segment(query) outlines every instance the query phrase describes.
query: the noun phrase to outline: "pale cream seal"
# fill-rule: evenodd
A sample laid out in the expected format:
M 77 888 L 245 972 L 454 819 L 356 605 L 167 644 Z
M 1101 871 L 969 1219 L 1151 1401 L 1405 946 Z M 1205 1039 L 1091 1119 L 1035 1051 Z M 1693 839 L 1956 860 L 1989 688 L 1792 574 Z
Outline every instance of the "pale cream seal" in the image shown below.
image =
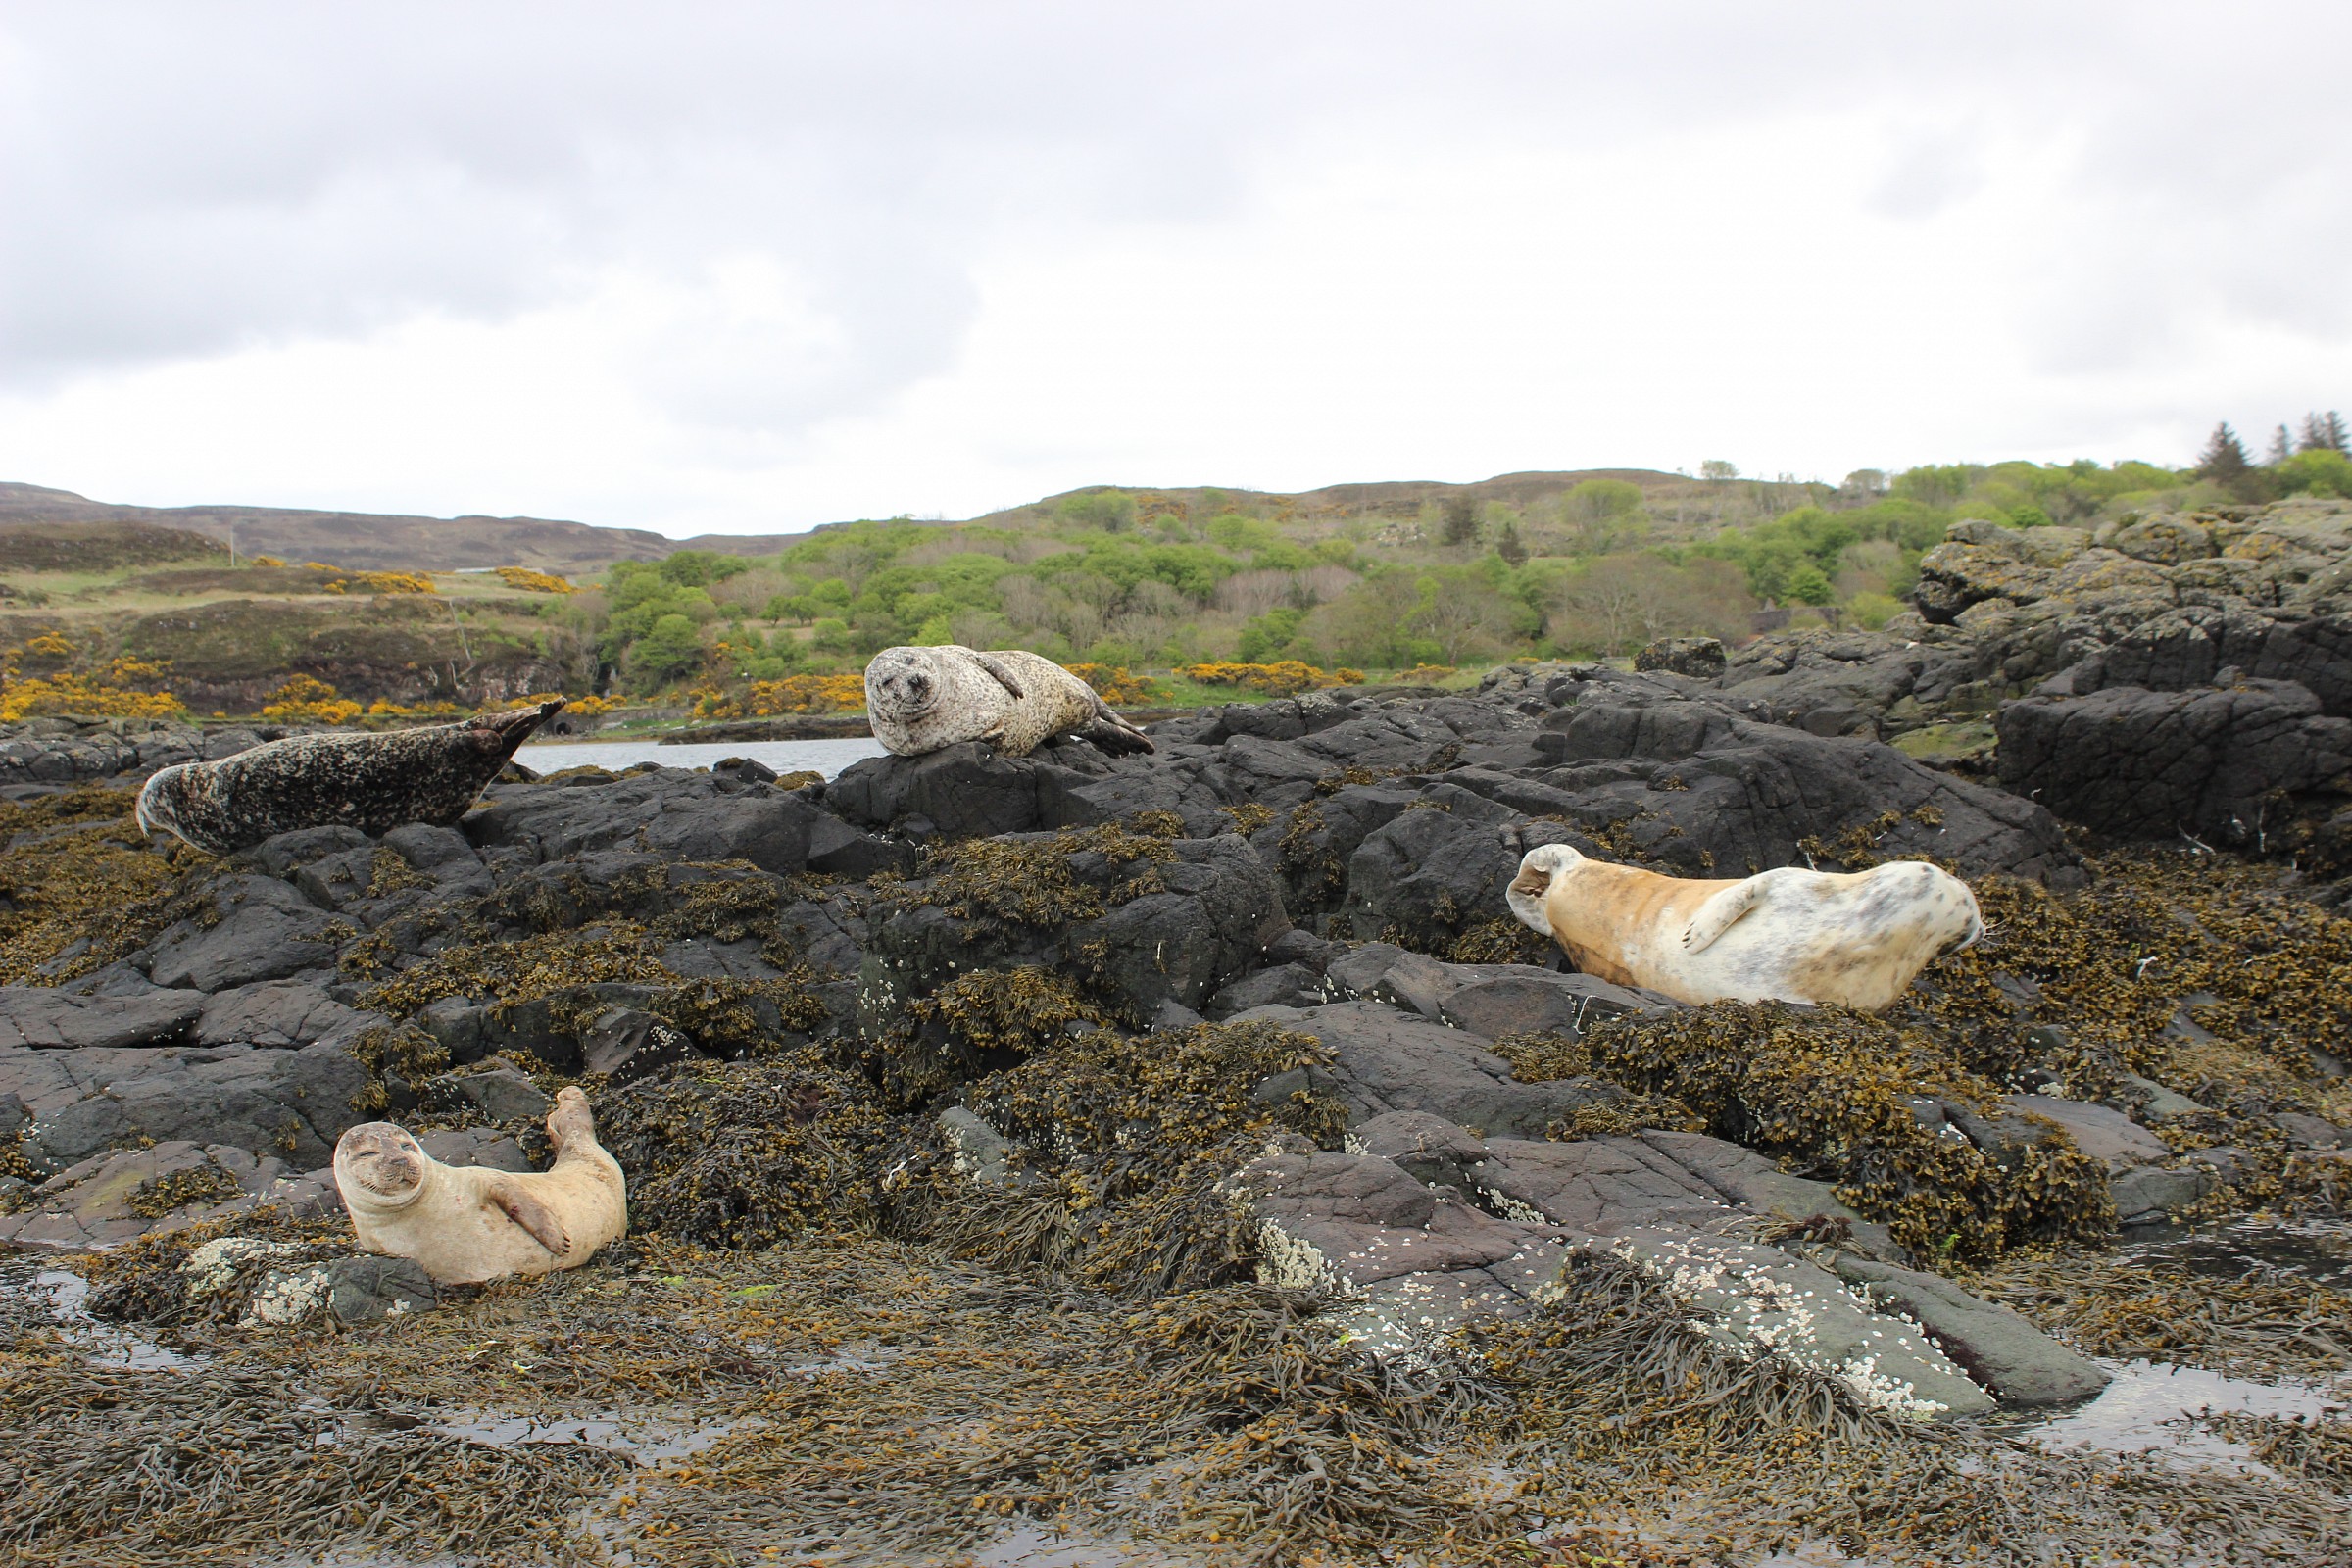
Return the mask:
M 338 1141 L 332 1168 L 360 1245 L 369 1252 L 413 1258 L 439 1284 L 467 1284 L 576 1267 L 626 1231 L 625 1178 L 616 1161 L 598 1144 L 586 1097 L 577 1088 L 562 1089 L 546 1124 L 557 1157 L 546 1172 L 522 1173 L 441 1164 L 398 1125 L 379 1121 L 351 1128 Z
M 1530 850 L 1505 897 L 1520 922 L 1556 940 L 1579 969 L 1614 983 L 1641 986 L 1687 1003 L 1780 1000 L 1880 1010 L 1899 997 L 1929 961 L 1972 945 L 1984 932 L 1979 906 L 1965 883 L 1929 863 L 1901 860 L 1850 875 L 1786 867 L 1736 880 L 1687 880 L 1589 858 L 1565 844 Z

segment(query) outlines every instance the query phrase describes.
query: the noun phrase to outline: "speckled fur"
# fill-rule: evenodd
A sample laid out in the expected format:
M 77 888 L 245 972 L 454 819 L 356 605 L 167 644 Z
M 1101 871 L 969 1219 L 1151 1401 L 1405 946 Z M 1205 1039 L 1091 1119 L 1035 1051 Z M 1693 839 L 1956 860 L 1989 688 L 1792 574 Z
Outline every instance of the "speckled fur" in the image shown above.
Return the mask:
M 220 856 L 253 847 L 275 835 L 302 828 L 343 824 L 376 836 L 409 822 L 454 824 L 525 739 L 564 705 L 556 700 L 531 708 L 452 724 L 374 734 L 326 733 L 292 736 L 217 760 L 165 767 L 148 779 L 137 800 L 137 817 L 142 830 L 166 829 L 197 848 Z
M 893 754 L 918 757 L 963 741 L 990 741 L 1001 755 L 1022 758 L 1055 734 L 1077 733 L 1110 752 L 1151 752 L 1152 741 L 1113 710 L 1080 678 L 1041 655 L 1015 650 L 983 653 L 960 646 L 888 648 L 875 656 L 866 668 L 867 708 L 875 737 Z
M 546 1172 L 514 1173 L 481 1167 L 451 1167 L 431 1158 L 406 1131 L 391 1123 L 368 1123 L 343 1133 L 334 1155 L 334 1174 L 360 1245 L 370 1252 L 413 1258 L 439 1284 L 464 1284 L 575 1268 L 627 1230 L 625 1179 L 617 1163 L 598 1143 L 584 1093 L 570 1086 L 561 1091 L 546 1125 L 558 1154 Z
M 1580 969 L 1618 984 L 1639 985 L 1688 1003 L 1777 1000 L 1843 1005 L 1872 1012 L 1890 1004 L 1934 958 L 1973 944 L 1984 929 L 1974 895 L 1960 880 L 1925 862 L 1896 861 L 1852 875 L 1785 867 L 1739 880 L 1688 880 L 1592 859 L 1563 844 L 1529 851 L 1505 896 L 1518 920 L 1555 939 Z

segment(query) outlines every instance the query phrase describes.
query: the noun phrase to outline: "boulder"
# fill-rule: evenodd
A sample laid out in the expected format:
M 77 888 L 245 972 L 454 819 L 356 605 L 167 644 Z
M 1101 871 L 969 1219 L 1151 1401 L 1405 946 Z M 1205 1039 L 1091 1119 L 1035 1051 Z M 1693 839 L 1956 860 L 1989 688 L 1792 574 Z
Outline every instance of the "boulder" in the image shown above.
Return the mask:
M 2352 791 L 2352 719 L 2322 716 L 2318 699 L 2301 685 L 2250 679 L 2225 687 L 2175 693 L 2113 686 L 2080 697 L 2053 690 L 2007 705 L 1998 715 L 1998 769 L 2004 787 L 2041 802 L 2070 821 L 2121 837 L 2170 840 L 2183 833 L 2257 853 L 2294 847 L 2297 826 L 2340 811 Z
M 1464 1032 L 1371 1002 L 1346 1002 L 1305 1008 L 1264 1006 L 1239 1015 L 1236 1021 L 1266 1020 L 1318 1039 L 1335 1054 L 1332 1066 L 1298 1068 L 1268 1079 L 1253 1092 L 1260 1101 L 1279 1103 L 1302 1087 L 1326 1094 L 1346 1106 L 1350 1125 L 1395 1111 L 1425 1111 L 1484 1138 L 1539 1138 L 1581 1105 L 1612 1102 L 1626 1098 L 1622 1090 L 1586 1076 L 1532 1084 L 1515 1082 L 1509 1064 Z
M 762 870 L 786 874 L 806 868 L 812 834 L 825 813 L 801 796 L 728 774 L 653 768 L 572 784 L 495 785 L 489 804 L 469 814 L 460 826 L 491 866 L 552 862 L 587 851 L 627 847 L 668 861 L 744 860 Z
M 1724 671 L 1727 662 L 1726 646 L 1717 638 L 1700 636 L 1661 638 L 1648 644 L 1636 655 L 1634 666 L 1637 671 L 1668 673 L 1700 679 L 1712 679 Z
M 47 987 L 0 986 L 0 1049 L 15 1047 L 51 1051 L 167 1045 L 187 1042 L 208 1001 L 187 991 L 155 991 L 141 996 L 119 998 L 84 998 Z
M 528 1075 L 513 1066 L 498 1066 L 485 1071 L 444 1074 L 418 1085 L 420 1101 L 428 1110 L 469 1113 L 491 1123 L 503 1125 L 518 1121 L 538 1121 L 552 1109 L 553 1100 L 534 1085 Z
M 216 992 L 287 977 L 300 971 L 333 965 L 340 941 L 354 934 L 293 888 L 273 877 L 248 875 L 222 877 L 211 889 L 217 920 L 185 920 L 167 930 L 147 953 L 144 969 L 157 986 Z
M 240 1044 L 278 1049 L 295 1049 L 340 1033 L 347 1034 L 384 1020 L 379 1015 L 361 1011 L 334 1000 L 319 983 L 304 980 L 266 981 L 203 998 L 191 1037 L 202 1046 Z
M 320 1043 L 295 1050 L 235 1048 L 161 1057 L 154 1070 L 113 1076 L 103 1089 L 40 1115 L 23 1139 L 25 1155 L 49 1170 L 61 1169 L 101 1152 L 150 1138 L 159 1142 L 180 1139 L 229 1145 L 260 1156 L 282 1157 L 303 1170 L 325 1164 L 341 1132 L 368 1118 L 353 1103 L 368 1086 L 368 1074 L 352 1057 L 330 1044 Z

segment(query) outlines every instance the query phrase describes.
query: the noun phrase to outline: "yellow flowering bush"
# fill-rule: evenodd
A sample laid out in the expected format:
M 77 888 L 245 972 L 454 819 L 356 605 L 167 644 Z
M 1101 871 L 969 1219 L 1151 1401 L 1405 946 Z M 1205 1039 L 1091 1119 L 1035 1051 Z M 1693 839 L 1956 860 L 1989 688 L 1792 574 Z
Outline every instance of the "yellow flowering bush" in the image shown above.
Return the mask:
M 502 566 L 495 569 L 495 574 L 508 586 L 521 591 L 550 594 L 571 594 L 578 591 L 576 587 L 561 576 L 518 566 Z
M 297 674 L 288 678 L 261 709 L 261 716 L 282 722 L 335 724 L 349 723 L 363 712 L 363 705 L 354 700 L 342 699 L 334 686 L 307 675 Z
M 1299 661 L 1283 661 L 1271 663 L 1214 662 L 1183 666 L 1178 672 L 1199 683 L 1214 685 L 1229 685 L 1273 696 L 1292 696 L 1303 691 L 1337 686 L 1360 684 L 1365 679 L 1361 670 L 1344 667 L 1327 671 Z
M 699 688 L 696 693 L 695 716 L 703 718 L 758 717 L 858 710 L 864 707 L 864 684 L 861 674 L 836 674 L 832 675 L 796 675 L 751 682 L 741 695 L 731 695 L 715 687 Z
M 1150 704 L 1164 700 L 1164 693 L 1157 683 L 1147 677 L 1133 676 L 1126 667 L 1090 662 L 1065 665 L 1108 704 L 1123 706 Z

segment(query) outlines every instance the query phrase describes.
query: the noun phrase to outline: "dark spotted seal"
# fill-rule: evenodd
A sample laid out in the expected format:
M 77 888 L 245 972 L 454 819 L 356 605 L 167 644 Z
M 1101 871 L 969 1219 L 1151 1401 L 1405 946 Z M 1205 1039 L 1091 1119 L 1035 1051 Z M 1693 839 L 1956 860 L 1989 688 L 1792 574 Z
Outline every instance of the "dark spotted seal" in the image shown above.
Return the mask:
M 219 760 L 167 766 L 148 779 L 137 800 L 136 815 L 142 830 L 169 830 L 198 849 L 221 856 L 251 847 L 282 832 L 340 823 L 376 836 L 410 821 L 453 825 L 537 727 L 564 705 L 560 699 L 529 708 L 451 724 L 376 734 L 309 734 L 269 743 Z
M 936 647 L 897 647 L 876 654 L 865 673 L 868 713 L 875 737 L 897 756 L 921 756 L 962 741 L 990 741 L 1003 756 L 1022 757 L 1053 736 L 1074 732 L 1112 754 L 1153 752 L 1152 741 L 1108 707 L 1085 682 L 1051 661 L 1027 651 L 981 652 L 955 645 Z

